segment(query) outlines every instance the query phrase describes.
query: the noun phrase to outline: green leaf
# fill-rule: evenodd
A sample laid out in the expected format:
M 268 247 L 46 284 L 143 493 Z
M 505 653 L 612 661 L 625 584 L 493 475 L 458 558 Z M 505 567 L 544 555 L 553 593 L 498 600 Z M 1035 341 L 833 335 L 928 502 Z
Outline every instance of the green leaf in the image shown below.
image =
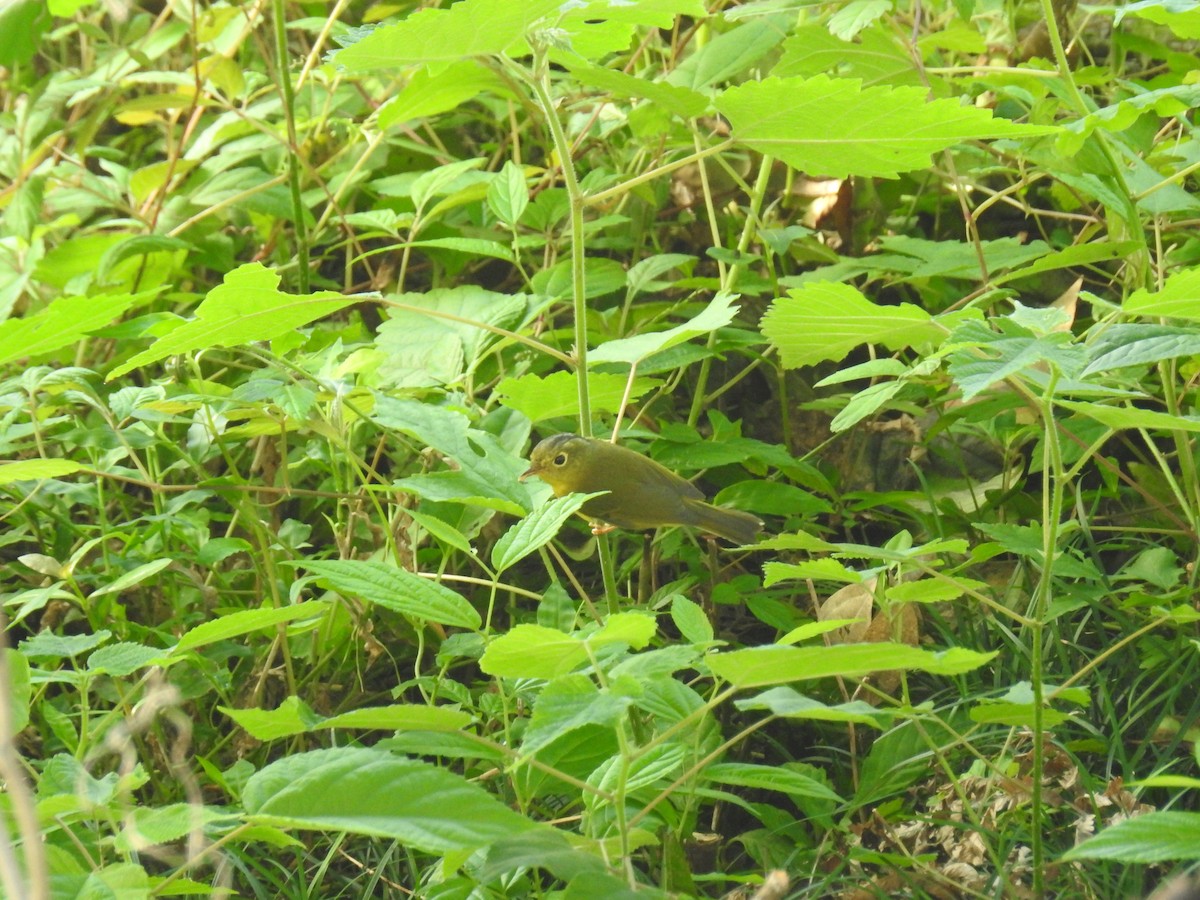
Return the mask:
M 388 317 L 377 329 L 375 346 L 385 357 L 377 372 L 381 387 L 419 388 L 454 385 L 475 369 L 485 348 L 498 339 L 486 326 L 509 329 L 519 324 L 527 305 L 527 296 L 497 293 L 475 286 L 436 289 L 422 293 L 407 293 L 389 297 L 385 302 L 389 308 Z
M 154 665 L 163 665 L 168 662 L 169 651 L 130 642 L 121 642 L 101 647 L 90 654 L 87 663 L 87 670 L 94 674 L 105 674 L 115 677 L 125 677 L 141 669 Z
M 380 108 L 377 115 L 380 128 L 385 129 L 392 125 L 432 116 L 455 109 L 463 103 L 485 92 L 501 96 L 511 96 L 511 89 L 496 73 L 474 60 L 462 60 L 440 68 L 435 74 L 428 69 L 420 69 L 414 72 L 403 89 Z
M 853 678 L 865 676 L 873 672 L 901 669 L 914 669 L 942 675 L 960 674 L 981 667 L 997 656 L 998 652 L 982 653 L 956 648 L 935 652 L 896 643 L 870 643 L 814 647 L 763 647 L 710 655 L 706 659 L 713 673 L 740 688 L 754 687 L 836 676 Z
M 1200 356 L 1200 330 L 1156 325 L 1128 324 L 1116 324 L 1108 327 L 1090 348 L 1090 361 L 1081 375 L 1127 367 L 1147 365 L 1174 358 Z
M 991 280 L 994 285 L 999 285 L 1051 271 L 1088 265 L 1100 262 L 1126 258 L 1137 250 L 1140 245 L 1135 241 L 1095 241 L 1095 242 L 1073 246 L 1043 256 L 1024 268 L 1016 268 L 1009 272 L 993 276 Z
M 321 616 L 327 613 L 329 604 L 325 601 L 307 601 L 301 603 L 276 608 L 252 609 L 231 613 L 203 623 L 186 632 L 170 652 L 174 655 L 202 646 L 275 627 L 290 621 Z
M 579 405 L 577 375 L 566 371 L 558 371 L 544 377 L 532 373 L 503 379 L 494 390 L 503 405 L 520 412 L 534 422 L 563 417 L 577 417 Z M 657 378 L 636 377 L 630 389 L 628 376 L 608 373 L 588 372 L 589 400 L 593 412 L 618 412 L 629 388 L 628 401 L 635 403 L 661 383 Z
M 90 596 L 96 597 L 112 593 L 120 593 L 152 577 L 172 564 L 175 560 L 171 558 L 162 558 L 141 565 L 119 577 L 115 580 L 93 592 Z
M 889 601 L 896 603 L 929 603 L 950 601 L 962 596 L 965 591 L 963 587 L 952 581 L 939 579 L 926 578 L 913 581 L 902 582 L 886 589 L 885 593 Z
M 776 687 L 750 698 L 735 701 L 735 705 L 741 710 L 767 710 L 775 715 L 787 718 L 796 719 L 855 723 L 877 728 L 884 728 L 896 715 L 891 711 L 878 709 L 863 701 L 853 701 L 831 706 L 799 693 L 789 687 Z
M 1063 856 L 1064 861 L 1083 859 L 1101 859 L 1129 863 L 1151 863 L 1169 860 L 1200 860 L 1200 812 L 1157 811 L 1136 816 L 1110 826 L 1094 837 L 1066 851 Z
M 811 560 L 803 563 L 795 564 L 769 562 L 764 565 L 764 587 L 770 587 L 782 581 L 797 579 L 811 579 L 817 581 L 832 581 L 850 584 L 860 583 L 863 579 L 860 574 L 849 569 L 834 559 L 825 558 Z
M 738 296 L 721 290 L 704 310 L 688 322 L 660 332 L 652 332 L 606 342 L 588 353 L 589 363 L 616 362 L 636 363 L 653 354 L 701 335 L 705 335 L 730 323 L 738 309 L 733 304 Z
M 464 0 L 445 9 L 429 8 L 419 10 L 397 24 L 378 28 L 356 43 L 337 52 L 332 58 L 335 63 L 349 72 L 384 70 L 417 63 L 466 59 L 470 57 L 498 55 L 510 50 L 515 52 L 524 46 L 525 34 L 543 19 L 554 14 L 561 5 L 561 0 L 532 0 L 515 4 L 509 0 Z
M 434 854 L 480 849 L 493 842 L 536 827 L 534 823 L 512 811 L 490 793 L 455 774 L 426 763 L 367 748 L 335 748 L 299 754 L 279 760 L 249 778 L 242 796 L 248 820 L 277 826 L 332 832 L 347 832 L 397 840 L 403 845 Z
M 195 317 L 157 340 L 153 345 L 112 370 L 105 380 L 110 381 L 136 368 L 174 355 L 208 349 L 216 346 L 230 347 L 257 341 L 272 340 L 356 302 L 356 298 L 328 291 L 305 295 L 286 294 L 278 291 L 280 276 L 258 262 L 239 267 L 226 275 L 223 284 L 211 290 L 197 308 Z
M 1189 432 L 1200 432 L 1200 416 L 1178 416 L 1162 412 L 1131 407 L 1118 407 L 1088 402 L 1056 400 L 1057 405 L 1096 420 L 1109 427 L 1117 430 L 1132 429 L 1165 430 L 1179 430 Z
M 491 642 L 480 660 L 480 667 L 486 674 L 504 677 L 553 678 L 567 674 L 591 658 L 585 643 L 594 648 L 615 643 L 624 643 L 635 649 L 643 649 L 653 636 L 656 627 L 653 617 L 639 613 L 619 613 L 611 616 L 601 629 L 587 637 L 565 634 L 555 629 L 533 624 L 520 624 Z
M 914 66 L 911 53 L 890 29 L 880 26 L 863 30 L 853 42 L 835 37 L 823 23 L 815 22 L 794 27 L 783 45 L 782 55 L 770 71 L 777 76 L 814 76 L 822 74 L 858 78 L 867 86 L 875 84 L 920 84 L 920 76 Z
M 794 21 L 794 17 L 775 15 L 753 19 L 713 38 L 684 59 L 666 78 L 670 84 L 686 88 L 698 93 L 720 82 L 726 81 L 746 71 L 769 53 L 787 36 L 789 27 Z
M 927 89 L 920 87 L 863 87 L 858 79 L 835 79 L 820 75 L 807 79 L 774 77 L 729 88 L 714 101 L 717 109 L 731 121 L 734 140 L 813 175 L 842 178 L 853 175 L 896 178 L 900 173 L 929 166 L 931 155 L 967 140 L 1052 134 L 1055 128 L 1019 125 L 992 116 L 988 110 L 963 105 L 957 100 L 927 100 Z
M 701 93 L 679 85 L 649 80 L 612 69 L 597 67 L 576 59 L 564 62 L 571 75 L 583 85 L 601 90 L 619 97 L 643 99 L 683 119 L 689 119 L 701 116 L 709 106 L 709 100 Z
M 772 766 L 743 763 L 714 763 L 705 767 L 700 774 L 701 779 L 713 783 L 781 792 L 800 797 L 815 797 L 842 803 L 842 798 L 824 784 L 786 766 Z
M 32 459 L 0 463 L 0 485 L 24 481 L 40 480 L 68 475 L 83 469 L 81 464 L 63 459 Z
M 501 573 L 554 538 L 565 521 L 579 510 L 586 501 L 604 492 L 585 494 L 571 494 L 553 499 L 513 525 L 497 540 L 492 553 L 492 564 L 497 573 Z
M 8 672 L 9 697 L 1 699 L 8 704 L 10 720 L 8 726 L 14 734 L 21 732 L 28 725 L 32 692 L 29 662 L 24 653 L 8 648 L 0 650 Z
M 38 357 L 74 344 L 91 332 L 104 327 L 118 318 L 135 304 L 153 297 L 158 291 L 149 292 L 60 297 L 32 315 L 0 322 L 0 364 L 27 357 Z
M 527 465 L 506 450 L 494 435 L 470 428 L 468 417 L 454 410 L 408 399 L 397 399 L 380 393 L 376 398 L 373 419 L 382 426 L 400 431 L 437 450 L 454 461 L 459 470 L 406 477 L 398 480 L 395 486 L 431 500 L 469 503 L 499 510 L 520 517 L 532 506 L 529 490 L 517 480 Z
M 851 41 L 864 29 L 877 21 L 892 8 L 891 0 L 852 0 L 830 17 L 828 24 L 829 31 L 842 40 Z
M 672 599 L 670 611 L 672 620 L 684 639 L 692 643 L 706 644 L 714 640 L 714 632 L 713 627 L 703 609 L 695 602 L 681 595 L 675 595 Z
M 444 585 L 383 562 L 358 560 L 309 560 L 293 563 L 317 576 L 324 585 L 343 594 L 359 597 L 379 606 L 420 620 L 473 630 L 478 629 L 482 623 L 481 616 L 464 597 Z
M 117 835 L 114 843 L 117 849 L 124 853 L 141 851 L 149 846 L 167 844 L 181 839 L 193 832 L 202 832 L 210 823 L 222 820 L 232 820 L 235 816 L 229 811 L 212 807 L 189 803 L 176 803 L 161 807 L 136 806 L 129 810 L 124 829 Z M 119 897 L 123 895 L 118 894 L 109 896 Z
M 773 301 L 761 324 L 762 333 L 778 346 L 784 367 L 794 368 L 831 360 L 840 361 L 854 349 L 866 343 L 879 343 L 892 351 L 918 344 L 938 344 L 949 334 L 948 326 L 918 307 L 905 303 L 894 306 L 882 306 L 873 303 L 851 286 L 832 282 L 820 282 L 802 286 Z
M 1084 347 L 1071 345 L 1073 338 L 1069 332 L 1054 332 L 1038 336 L 1009 319 L 995 319 L 994 323 L 1002 329 L 1001 333 L 995 332 L 982 323 L 966 322 L 953 334 L 952 341 L 960 347 L 949 354 L 948 371 L 962 391 L 964 400 L 970 400 L 999 381 L 1019 375 L 1031 376 L 1042 364 L 1051 364 L 1071 378 L 1082 370 L 1085 359 Z
M 585 675 L 568 675 L 552 680 L 540 693 L 525 731 L 521 747 L 523 754 L 529 755 L 544 747 L 562 735 L 589 725 L 614 726 L 633 703 L 633 697 L 617 695 L 610 690 L 600 691 Z
M 1180 318 L 1196 321 L 1200 319 L 1200 266 L 1179 271 L 1167 279 L 1161 290 L 1155 292 L 1139 289 L 1129 296 L 1122 308 L 1125 313 L 1138 316 Z
M 407 704 L 362 708 L 331 717 L 320 716 L 299 698 L 292 696 L 287 698 L 275 710 L 218 708 L 256 739 L 266 741 L 322 729 L 333 728 L 431 732 L 457 732 L 471 723 L 470 714 L 452 708 Z
M 500 222 L 510 227 L 516 226 L 529 203 L 529 193 L 524 169 L 512 160 L 508 160 L 494 179 L 490 182 L 487 197 L 489 207 Z

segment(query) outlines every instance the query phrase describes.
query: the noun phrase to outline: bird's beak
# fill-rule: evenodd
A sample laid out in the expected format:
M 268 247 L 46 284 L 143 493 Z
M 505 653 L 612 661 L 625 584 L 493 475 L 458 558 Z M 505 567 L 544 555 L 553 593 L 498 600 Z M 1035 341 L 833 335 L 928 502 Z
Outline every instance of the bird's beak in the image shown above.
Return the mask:
M 529 476 L 538 474 L 536 468 L 532 466 L 519 476 L 518 481 L 523 483 Z

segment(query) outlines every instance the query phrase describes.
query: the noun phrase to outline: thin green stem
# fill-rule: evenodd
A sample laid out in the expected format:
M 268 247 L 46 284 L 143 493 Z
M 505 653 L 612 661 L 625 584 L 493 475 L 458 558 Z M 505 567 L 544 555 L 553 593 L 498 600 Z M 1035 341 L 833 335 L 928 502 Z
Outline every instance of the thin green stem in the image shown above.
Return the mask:
M 273 7 L 274 32 L 276 48 L 278 81 L 282 95 L 288 145 L 288 178 L 293 210 L 293 222 L 298 260 L 298 288 L 300 293 L 308 293 L 310 272 L 309 245 L 306 217 L 307 212 L 303 204 L 300 177 L 301 157 L 295 124 L 295 99 L 289 71 L 286 29 L 286 5 L 284 0 L 274 0 Z

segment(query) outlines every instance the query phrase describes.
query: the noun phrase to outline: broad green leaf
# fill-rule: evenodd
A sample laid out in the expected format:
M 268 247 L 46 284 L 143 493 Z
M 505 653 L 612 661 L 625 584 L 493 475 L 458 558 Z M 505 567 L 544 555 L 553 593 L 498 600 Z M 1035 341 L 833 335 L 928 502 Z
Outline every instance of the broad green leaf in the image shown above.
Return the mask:
M 483 92 L 506 96 L 511 95 L 511 89 L 497 73 L 473 60 L 462 60 L 440 68 L 435 74 L 425 68 L 416 70 L 401 91 L 381 107 L 377 114 L 379 127 L 385 129 L 394 124 L 437 115 L 452 110 Z
M 33 659 L 59 659 L 74 658 L 95 648 L 109 639 L 113 634 L 105 629 L 90 634 L 68 635 L 58 635 L 50 631 L 42 631 L 21 641 L 18 647 L 19 651 L 27 657 Z
M 714 499 L 718 504 L 734 506 L 741 509 L 751 510 L 758 514 L 815 516 L 833 511 L 831 504 L 826 500 L 791 484 L 760 480 L 746 480 L 731 485 L 721 490 Z
M 672 620 L 684 639 L 693 643 L 708 643 L 714 639 L 714 632 L 713 627 L 703 609 L 695 602 L 681 595 L 676 595 L 672 600 L 670 611 Z
M 589 65 L 578 59 L 565 61 L 565 64 L 572 76 L 585 86 L 604 91 L 619 97 L 643 99 L 683 119 L 690 119 L 702 115 L 709 106 L 709 100 L 701 93 L 679 85 L 645 79 L 616 70 Z
M 152 665 L 163 665 L 169 662 L 169 651 L 130 642 L 119 642 L 99 648 L 89 655 L 86 669 L 93 674 L 105 674 L 115 677 L 124 677 Z
M 495 841 L 536 827 L 534 823 L 516 813 L 482 788 L 445 769 L 373 749 L 348 747 L 313 751 L 283 758 L 250 777 L 242 795 L 248 820 L 278 826 L 331 832 L 348 832 L 392 839 L 421 851 L 437 854 L 478 849 Z
M 770 587 L 782 581 L 797 579 L 810 579 L 818 581 L 833 581 L 851 584 L 862 582 L 862 576 L 858 573 L 848 569 L 835 559 L 823 558 L 796 564 L 772 562 L 766 563 L 764 567 L 764 587 Z
M 1082 244 L 1044 255 L 1027 266 L 993 276 L 991 280 L 995 286 L 1050 271 L 1087 265 L 1099 262 L 1126 258 L 1137 250 L 1139 244 L 1135 241 L 1097 241 L 1092 243 Z
M 523 754 L 532 754 L 562 735 L 589 725 L 614 726 L 633 703 L 633 697 L 619 695 L 610 690 L 599 690 L 585 675 L 568 675 L 553 680 L 539 694 L 524 734 L 521 747 Z
M 852 701 L 831 706 L 799 693 L 790 687 L 775 687 L 753 697 L 735 701 L 735 705 L 742 710 L 768 710 L 775 715 L 787 718 L 839 722 L 851 722 L 881 729 L 895 718 L 895 713 L 886 709 L 879 709 L 863 701 Z
M 225 819 L 230 820 L 236 816 L 230 811 L 213 807 L 181 802 L 161 807 L 136 806 L 129 810 L 124 829 L 117 835 L 114 843 L 117 849 L 126 853 L 142 850 L 149 846 L 167 844 L 181 839 L 193 832 L 202 832 L 208 824 Z
M 479 666 L 484 673 L 495 676 L 550 679 L 569 674 L 588 659 L 587 651 L 581 641 L 556 629 L 528 623 L 518 625 L 491 642 L 480 659 Z
M 389 316 L 377 329 L 375 346 L 385 357 L 377 373 L 382 387 L 417 388 L 455 385 L 478 365 L 483 350 L 498 338 L 486 326 L 509 329 L 518 325 L 527 306 L 527 296 L 501 294 L 475 286 L 463 286 L 389 296 L 384 302 Z
M 1155 292 L 1139 289 L 1129 296 L 1122 308 L 1126 314 L 1149 317 L 1181 318 L 1195 321 L 1200 319 L 1200 266 L 1176 272 L 1166 280 L 1161 290 Z
M 229 272 L 220 286 L 213 288 L 197 308 L 195 317 L 157 340 L 150 348 L 137 354 L 111 371 L 105 379 L 110 381 L 136 368 L 174 355 L 208 349 L 216 346 L 230 347 L 252 342 L 272 340 L 356 302 L 356 298 L 328 291 L 305 295 L 286 294 L 278 290 L 280 275 L 258 263 L 249 263 Z
M 866 343 L 879 343 L 893 351 L 917 344 L 940 343 L 949 334 L 948 327 L 918 307 L 905 303 L 893 306 L 883 306 L 873 303 L 850 285 L 828 282 L 820 282 L 800 287 L 773 301 L 761 324 L 762 333 L 778 346 L 784 367 L 794 368 L 831 360 L 840 361 L 856 348 Z
M 0 323 L 0 365 L 21 358 L 41 356 L 74 344 L 91 332 L 108 325 L 137 303 L 150 299 L 157 291 L 135 294 L 103 294 L 95 296 L 77 296 L 61 297 L 37 312 L 22 318 L 11 318 Z
M 1090 348 L 1090 360 L 1083 372 L 1084 376 L 1092 373 L 1127 367 L 1147 365 L 1174 358 L 1200 356 L 1200 331 L 1194 328 L 1136 324 L 1117 324 L 1108 327 Z
M 710 655 L 705 658 L 713 673 L 740 688 L 764 686 L 833 676 L 862 677 L 873 672 L 900 669 L 914 669 L 942 675 L 960 674 L 978 668 L 997 656 L 999 652 L 981 653 L 959 648 L 936 652 L 896 643 L 868 643 L 813 647 L 763 647 Z
M 877 21 L 893 8 L 890 0 L 851 0 L 851 2 L 842 7 L 829 19 L 828 26 L 831 33 L 845 41 L 852 41 L 861 31 Z
M 0 485 L 23 481 L 38 480 L 61 477 L 79 471 L 84 468 L 81 464 L 66 459 L 30 459 L 0 463 Z
M 1031 703 L 989 702 L 980 702 L 971 708 L 969 714 L 972 721 L 981 724 L 1000 724 L 1008 727 L 1025 728 L 1032 728 L 1035 720 L 1035 706 Z M 1045 705 L 1041 712 L 1042 727 L 1053 728 L 1069 720 L 1070 716 L 1064 712 Z
M 115 580 L 93 592 L 90 596 L 96 597 L 111 593 L 121 593 L 129 588 L 137 585 L 171 565 L 175 560 L 171 558 L 162 558 L 141 565 L 119 577 Z
M 588 353 L 590 363 L 617 362 L 636 363 L 653 354 L 729 324 L 738 310 L 733 304 L 738 295 L 722 291 L 718 293 L 704 310 L 688 322 L 660 332 L 652 332 L 606 342 Z
M 980 322 L 966 322 L 955 332 L 951 340 L 960 347 L 949 354 L 948 371 L 962 391 L 964 400 L 970 400 L 983 391 L 1005 379 L 1020 375 L 1037 375 L 1044 364 L 1052 364 L 1069 378 L 1077 375 L 1082 370 L 1086 352 L 1082 346 L 1072 345 L 1073 337 L 1068 331 L 1037 335 L 1017 325 L 1010 318 L 993 320 L 1002 330 L 999 334 Z
M 925 87 L 863 87 L 858 79 L 835 79 L 820 75 L 810 78 L 770 78 L 729 88 L 715 100 L 716 108 L 732 122 L 734 140 L 813 175 L 842 178 L 852 175 L 894 178 L 900 173 L 929 166 L 931 155 L 963 141 L 1007 137 L 1037 136 L 1054 133 L 1055 128 L 1020 125 L 994 117 L 989 111 L 952 100 L 928 100 Z
M 325 601 L 307 601 L 298 604 L 276 608 L 252 609 L 231 613 L 203 623 L 186 632 L 170 652 L 174 655 L 202 646 L 270 628 L 295 620 L 320 616 L 327 613 L 329 604 Z
M 965 589 L 953 581 L 940 579 L 925 578 L 919 580 L 902 582 L 887 588 L 885 593 L 889 601 L 897 603 L 922 603 L 945 602 L 956 599 L 964 593 Z
M 530 513 L 511 527 L 497 540 L 492 553 L 492 564 L 497 573 L 501 573 L 554 538 L 568 518 L 577 512 L 587 500 L 600 495 L 599 493 L 583 494 L 574 493 L 554 499 Z
M 529 203 L 529 192 L 524 169 L 509 159 L 489 185 L 487 198 L 489 207 L 500 222 L 509 227 L 514 227 L 520 220 Z
M 1094 837 L 1066 851 L 1062 857 L 1065 861 L 1084 859 L 1099 859 L 1130 863 L 1151 863 L 1169 860 L 1200 860 L 1200 813 L 1177 811 L 1155 811 L 1133 817 L 1106 828 Z
M 556 829 L 546 828 L 528 832 L 513 838 L 498 841 L 489 848 L 484 864 L 474 876 L 482 885 L 494 882 L 514 871 L 539 868 L 548 871 L 555 877 L 564 881 L 579 877 L 590 880 L 608 877 L 609 870 L 598 850 L 573 846 L 562 832 Z M 642 896 L 640 891 L 634 900 Z
M 825 785 L 801 773 L 782 766 L 772 766 L 733 762 L 711 764 L 702 770 L 700 777 L 707 782 L 781 792 L 800 797 L 817 797 L 841 803 L 843 799 Z
M 553 678 L 567 674 L 591 658 L 585 643 L 594 648 L 615 643 L 624 643 L 635 649 L 643 649 L 653 636 L 656 626 L 653 617 L 639 613 L 616 613 L 599 630 L 587 637 L 567 634 L 541 625 L 520 624 L 491 642 L 480 660 L 480 667 L 486 674 L 504 677 Z
M 862 30 L 853 41 L 846 41 L 832 34 L 824 24 L 815 22 L 794 27 L 784 43 L 782 55 L 770 72 L 777 77 L 833 75 L 860 79 L 865 86 L 877 84 L 920 84 L 920 73 L 916 70 L 911 53 L 890 29 L 878 26 Z
M 1119 407 L 1087 402 L 1057 400 L 1055 404 L 1100 422 L 1109 427 L 1117 430 L 1132 429 L 1200 431 L 1200 416 L 1178 416 L 1158 411 L 1129 407 Z
M 361 598 L 379 606 L 420 620 L 473 630 L 478 629 L 482 623 L 481 616 L 464 597 L 444 585 L 383 562 L 358 560 L 308 560 L 295 564 L 317 576 L 324 585 L 341 593 Z
M 509 245 L 493 240 L 465 237 L 442 237 L 444 238 L 423 239 L 403 243 L 395 246 L 449 250 L 459 252 L 475 257 L 480 256 L 494 258 L 512 262 L 515 256 Z
M 494 390 L 503 405 L 522 413 L 533 422 L 562 417 L 577 417 L 579 405 L 577 375 L 566 371 L 556 371 L 544 377 L 532 373 L 503 379 Z M 589 400 L 593 412 L 617 412 L 626 396 L 629 380 L 626 375 L 594 372 L 588 372 Z M 636 377 L 628 394 L 628 402 L 636 402 L 660 384 L 659 379 Z
M 470 724 L 471 718 L 467 713 L 447 707 L 435 707 L 413 704 L 399 704 L 390 706 L 361 708 L 327 718 L 315 712 L 300 697 L 287 697 L 275 710 L 218 708 L 256 739 L 266 741 L 317 730 L 333 728 L 431 732 L 457 732 Z
M 769 53 L 786 37 L 795 17 L 775 15 L 753 19 L 716 36 L 685 58 L 665 79 L 671 84 L 700 92 L 743 73 Z
M 371 71 L 439 60 L 461 60 L 469 57 L 499 55 L 515 45 L 523 44 L 526 33 L 540 20 L 553 14 L 560 4 L 557 0 L 536 0 L 526 3 L 512 3 L 507 0 L 465 0 L 446 9 L 428 8 L 419 10 L 396 24 L 377 28 L 365 37 L 335 54 L 333 60 L 340 67 L 350 72 Z
M 431 500 L 461 502 L 497 509 L 521 517 L 531 505 L 530 492 L 517 480 L 527 465 L 506 450 L 494 435 L 471 428 L 466 416 L 454 410 L 425 403 L 377 394 L 372 418 L 379 424 L 407 434 L 425 446 L 434 448 L 452 460 L 458 467 L 458 471 L 443 471 L 399 479 L 395 486 Z

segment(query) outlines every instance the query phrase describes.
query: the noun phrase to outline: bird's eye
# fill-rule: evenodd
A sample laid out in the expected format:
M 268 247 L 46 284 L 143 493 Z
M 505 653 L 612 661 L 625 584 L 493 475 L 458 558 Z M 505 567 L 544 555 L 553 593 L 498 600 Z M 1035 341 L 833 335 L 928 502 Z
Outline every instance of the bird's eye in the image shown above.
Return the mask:
M 556 466 L 562 466 L 566 464 L 567 460 L 567 455 L 564 453 L 560 453 L 555 457 L 553 461 Z

